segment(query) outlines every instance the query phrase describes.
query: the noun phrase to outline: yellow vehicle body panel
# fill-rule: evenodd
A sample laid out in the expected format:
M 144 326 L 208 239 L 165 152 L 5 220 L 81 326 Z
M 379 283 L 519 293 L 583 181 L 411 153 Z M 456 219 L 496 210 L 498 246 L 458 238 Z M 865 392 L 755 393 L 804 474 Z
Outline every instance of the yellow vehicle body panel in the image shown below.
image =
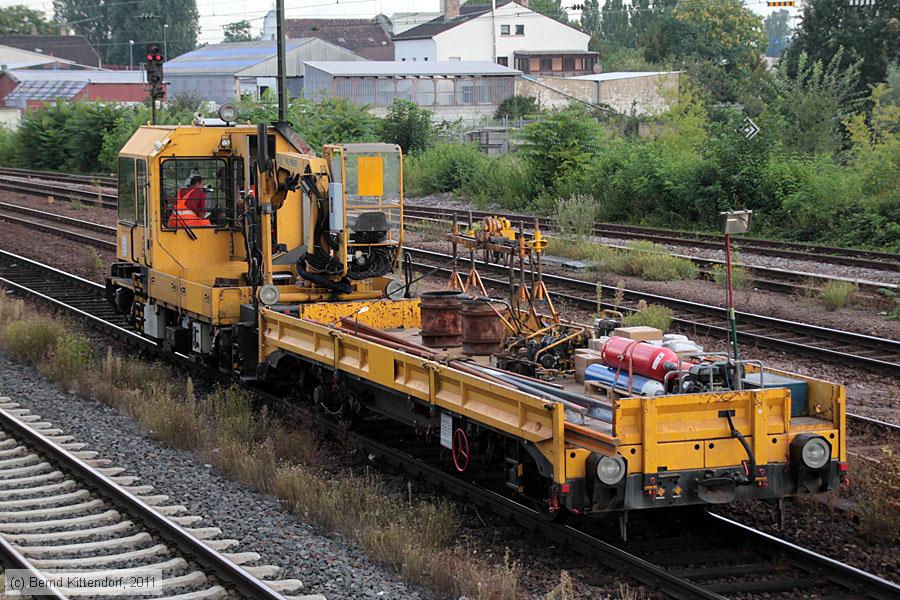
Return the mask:
M 278 350 L 283 350 L 434 405 L 537 445 L 554 466 L 556 481 L 565 482 L 564 408 L 561 404 L 546 401 L 464 373 L 435 361 L 428 360 L 359 338 L 348 332 L 322 324 L 284 315 L 263 307 L 260 316 L 260 358 L 265 357 Z
M 846 456 L 845 421 L 845 392 L 842 386 L 777 371 L 770 371 L 809 382 L 810 404 L 822 408 L 816 418 L 791 418 L 791 393 L 784 388 L 662 396 L 654 398 L 625 398 L 614 401 L 614 434 L 620 442 L 619 453 L 628 460 L 628 473 L 635 473 L 738 466 L 746 457 L 746 452 L 737 439 L 733 438 L 726 420 L 719 411 L 734 411 L 733 421 L 735 426 L 747 439 L 754 453 L 757 464 L 788 463 L 790 442 L 797 434 L 813 431 L 827 439 L 832 447 L 832 458 L 844 461 Z

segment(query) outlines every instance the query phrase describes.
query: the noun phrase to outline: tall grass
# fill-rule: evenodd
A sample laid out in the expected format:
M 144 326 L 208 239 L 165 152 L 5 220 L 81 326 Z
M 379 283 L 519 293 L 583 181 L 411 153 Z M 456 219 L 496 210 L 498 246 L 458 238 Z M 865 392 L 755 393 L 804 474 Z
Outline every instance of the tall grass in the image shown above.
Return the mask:
M 695 264 L 688 259 L 672 255 L 665 247 L 649 242 L 632 242 L 624 249 L 614 248 L 585 239 L 549 238 L 547 254 L 595 262 L 594 270 L 598 271 L 638 277 L 648 281 L 663 281 L 692 280 L 697 278 L 699 272 Z
M 847 304 L 851 302 L 858 290 L 858 285 L 854 282 L 839 280 L 828 280 L 819 293 L 819 299 L 827 310 L 834 311 L 844 308 Z
M 321 467 L 322 445 L 316 433 L 303 425 L 272 418 L 265 409 L 257 409 L 247 391 L 236 387 L 220 387 L 199 398 L 192 381 L 161 365 L 136 358 L 118 356 L 109 348 L 101 358 L 92 354 L 90 340 L 74 332 L 70 323 L 29 310 L 20 300 L 10 300 L 0 292 L 0 345 L 16 358 L 29 363 L 60 382 L 129 415 L 164 444 L 192 451 L 227 475 L 278 497 L 286 508 L 359 544 L 374 561 L 394 569 L 413 584 L 428 586 L 439 593 L 488 600 L 512 600 L 517 597 L 521 567 L 507 559 L 500 564 L 487 561 L 477 551 L 456 547 L 458 515 L 447 501 L 416 500 L 391 490 L 378 476 L 326 471 Z

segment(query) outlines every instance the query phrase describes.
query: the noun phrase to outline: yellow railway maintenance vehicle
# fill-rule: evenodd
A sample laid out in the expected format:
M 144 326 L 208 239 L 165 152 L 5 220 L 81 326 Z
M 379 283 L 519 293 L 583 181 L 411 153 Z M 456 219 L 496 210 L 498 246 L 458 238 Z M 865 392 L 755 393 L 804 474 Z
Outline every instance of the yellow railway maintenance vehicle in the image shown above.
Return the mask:
M 835 488 L 847 467 L 844 387 L 714 355 L 667 361 L 652 393 L 638 392 L 638 343 L 618 353 L 618 381 L 586 390 L 571 377 L 571 357 L 596 334 L 591 328 L 565 322 L 555 314 L 546 323 L 533 306 L 522 306 L 538 283 L 511 282 L 515 297 L 506 304 L 464 298 L 456 292 L 410 298 L 410 269 L 402 277 L 403 213 L 402 155 L 398 146 L 383 144 L 328 144 L 318 157 L 284 124 L 257 127 L 218 121 L 218 125 L 144 126 L 126 143 L 119 156 L 118 257 L 107 283 L 110 301 L 144 334 L 168 349 L 240 375 L 245 381 L 274 381 L 334 415 L 347 419 L 388 418 L 409 425 L 449 449 L 450 467 L 466 474 L 495 472 L 512 492 L 531 499 L 549 515 L 586 514 L 731 501 L 736 498 L 771 498 Z M 509 263 L 542 249 L 508 230 L 484 243 L 514 247 Z M 434 317 L 448 327 L 436 342 Z M 455 339 L 461 318 L 463 349 Z

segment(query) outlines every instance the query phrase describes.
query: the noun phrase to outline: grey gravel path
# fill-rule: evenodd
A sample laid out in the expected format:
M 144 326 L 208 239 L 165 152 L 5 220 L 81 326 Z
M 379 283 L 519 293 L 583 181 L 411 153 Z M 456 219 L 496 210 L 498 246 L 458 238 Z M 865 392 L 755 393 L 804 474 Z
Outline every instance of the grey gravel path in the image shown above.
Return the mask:
M 0 351 L 0 395 L 8 396 L 62 429 L 119 466 L 140 477 L 141 483 L 154 485 L 156 493 L 170 495 L 174 501 L 187 507 L 190 513 L 204 516 L 201 526 L 216 526 L 222 528 L 223 536 L 241 540 L 242 544 L 228 551 L 254 551 L 261 554 L 266 564 L 275 564 L 283 568 L 282 578 L 298 578 L 304 583 L 303 594 L 325 594 L 328 600 L 349 599 L 416 599 L 429 597 L 425 591 L 410 588 L 393 574 L 370 562 L 363 552 L 338 536 L 324 535 L 294 516 L 283 511 L 274 498 L 255 491 L 220 474 L 189 452 L 165 448 L 144 433 L 135 422 L 101 403 L 63 392 L 53 383 L 31 368 L 16 362 Z

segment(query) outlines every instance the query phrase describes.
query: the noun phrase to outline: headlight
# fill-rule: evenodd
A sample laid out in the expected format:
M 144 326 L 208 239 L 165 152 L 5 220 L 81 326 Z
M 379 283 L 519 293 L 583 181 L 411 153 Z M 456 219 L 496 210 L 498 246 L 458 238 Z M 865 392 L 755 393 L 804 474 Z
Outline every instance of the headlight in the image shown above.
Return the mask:
M 830 457 L 830 448 L 827 442 L 821 437 L 812 437 L 802 446 L 801 453 L 801 458 L 805 466 L 811 469 L 820 469 L 827 463 Z
M 258 299 L 264 304 L 268 306 L 275 304 L 279 301 L 280 293 L 278 289 L 275 285 L 267 284 L 258 289 Z
M 601 482 L 606 485 L 616 485 L 624 476 L 626 471 L 624 459 L 619 456 L 614 457 L 602 456 L 597 465 L 597 475 Z
M 218 110 L 219 118 L 223 121 L 227 123 L 232 123 L 236 121 L 237 115 L 237 111 L 235 106 L 229 103 L 225 103 L 220 106 Z

